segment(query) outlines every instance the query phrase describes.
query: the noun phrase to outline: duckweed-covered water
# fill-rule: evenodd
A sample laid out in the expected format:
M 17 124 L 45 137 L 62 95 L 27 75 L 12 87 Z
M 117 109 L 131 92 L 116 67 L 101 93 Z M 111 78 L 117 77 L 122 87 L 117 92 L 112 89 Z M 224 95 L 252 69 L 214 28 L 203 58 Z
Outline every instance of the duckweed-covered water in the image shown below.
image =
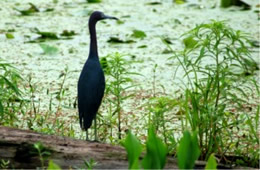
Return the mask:
M 97 32 L 99 52 L 99 56 L 103 57 L 109 54 L 117 52 L 127 55 L 126 59 L 137 61 L 132 67 L 130 71 L 141 73 L 142 77 L 136 75 L 132 77 L 137 85 L 138 93 L 124 103 L 124 111 L 134 120 L 141 120 L 145 111 L 136 107 L 143 104 L 151 91 L 154 75 L 158 93 L 161 92 L 174 97 L 180 96 L 180 90 L 182 75 L 177 75 L 177 78 L 173 79 L 177 64 L 169 61 L 168 58 L 172 56 L 172 53 L 167 53 L 167 48 L 161 39 L 166 38 L 171 42 L 170 46 L 175 50 L 182 50 L 184 47 L 181 35 L 192 28 L 197 24 L 210 22 L 210 20 L 225 20 L 232 28 L 241 30 L 250 34 L 253 41 L 259 41 L 259 12 L 256 12 L 259 8 L 257 0 L 246 1 L 252 5 L 252 9 L 244 11 L 237 7 L 233 7 L 225 9 L 219 8 L 219 2 L 215 0 L 208 1 L 204 0 L 196 0 L 190 1 L 181 5 L 176 4 L 171 0 L 161 0 L 159 4 L 151 5 L 150 3 L 156 1 L 142 0 L 133 0 L 129 1 L 121 0 L 105 0 L 101 3 L 96 3 L 90 4 L 83 0 L 25 0 L 21 1 L 17 0 L 0 0 L 0 57 L 14 64 L 19 70 L 25 78 L 31 76 L 37 90 L 34 95 L 34 99 L 38 106 L 39 102 L 42 114 L 49 109 L 49 105 L 51 101 L 58 104 L 58 101 L 54 99 L 62 81 L 61 73 L 67 68 L 69 72 L 64 84 L 65 92 L 61 103 L 62 109 L 62 116 L 67 123 L 73 123 L 76 130 L 76 136 L 82 135 L 77 120 L 77 109 L 72 106 L 76 99 L 77 83 L 80 72 L 88 56 L 89 46 L 88 17 L 91 12 L 97 10 L 102 11 L 108 15 L 114 16 L 119 18 L 120 22 L 108 20 L 98 23 L 97 28 Z M 54 54 L 45 54 L 38 42 L 29 42 L 36 40 L 40 36 L 35 33 L 35 28 L 41 31 L 58 33 L 57 35 L 61 34 L 64 30 L 75 31 L 76 35 L 68 39 L 60 36 L 60 40 L 45 40 L 43 43 L 58 49 Z M 15 9 L 22 10 L 27 9 L 31 6 L 27 3 L 32 3 L 41 11 L 27 16 L 23 16 Z M 116 37 L 124 41 L 134 41 L 130 43 L 112 43 L 106 42 L 112 37 Z M 136 38 L 132 36 L 133 30 L 139 30 L 145 33 L 146 37 L 140 38 Z M 254 57 L 259 64 L 259 48 L 252 48 L 253 59 Z M 141 133 L 145 133 L 140 123 L 135 122 L 135 128 Z M 6 36 L 7 31 L 13 34 L 14 38 L 9 40 Z M 156 63 L 158 66 L 155 74 L 152 73 Z M 106 114 L 101 111 L 105 109 L 103 105 L 100 113 Z M 176 128 L 180 125 L 176 120 Z

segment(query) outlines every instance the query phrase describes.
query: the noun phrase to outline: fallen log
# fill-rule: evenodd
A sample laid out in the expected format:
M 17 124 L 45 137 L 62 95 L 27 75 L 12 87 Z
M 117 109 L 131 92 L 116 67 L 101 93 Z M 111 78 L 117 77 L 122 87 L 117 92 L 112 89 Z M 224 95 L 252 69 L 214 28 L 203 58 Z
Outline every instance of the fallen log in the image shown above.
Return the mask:
M 39 155 L 35 149 L 34 144 L 40 142 L 44 147 L 42 152 L 50 152 L 49 158 L 44 161 L 44 165 L 46 168 L 48 164 L 48 160 L 52 160 L 63 169 L 76 168 L 87 168 L 84 161 L 94 160 L 96 163 L 94 167 L 96 169 L 127 169 L 128 167 L 127 155 L 123 147 L 107 144 L 95 142 L 89 142 L 81 140 L 73 139 L 66 137 L 57 136 L 53 135 L 48 135 L 28 130 L 23 130 L 7 127 L 0 126 L 0 160 L 10 161 L 8 168 L 12 168 L 16 169 L 20 168 L 25 169 L 33 169 L 43 166 Z M 176 159 L 168 158 L 166 168 L 177 169 L 177 163 Z
M 5 169 L 9 168 L 14 169 L 26 169 L 47 168 L 49 160 L 51 160 L 63 169 L 87 169 L 85 162 L 93 159 L 96 163 L 93 168 L 96 169 L 127 169 L 128 165 L 127 154 L 124 149 L 120 146 L 95 142 L 91 142 L 64 137 L 39 133 L 29 130 L 24 130 L 13 128 L 0 126 L 0 169 Z M 47 158 L 41 161 L 39 154 L 35 148 L 34 144 L 38 142 L 42 143 L 42 152 L 50 153 Z M 177 160 L 172 157 L 168 157 L 165 169 L 178 169 Z M 232 167 L 218 163 L 218 169 L 254 169 L 249 167 Z M 204 169 L 206 162 L 204 161 L 196 161 L 195 169 Z M 4 161 L 10 161 L 6 167 L 1 167 Z

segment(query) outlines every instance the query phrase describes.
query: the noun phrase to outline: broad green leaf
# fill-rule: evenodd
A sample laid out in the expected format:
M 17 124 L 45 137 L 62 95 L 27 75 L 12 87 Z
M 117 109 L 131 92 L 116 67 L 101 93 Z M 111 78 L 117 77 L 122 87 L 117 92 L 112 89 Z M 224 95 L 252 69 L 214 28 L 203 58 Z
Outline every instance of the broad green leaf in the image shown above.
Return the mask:
M 188 37 L 184 39 L 183 38 L 183 42 L 186 48 L 189 49 L 194 48 L 197 44 L 198 42 L 195 40 L 194 39 L 192 36 L 190 36 Z
M 211 154 L 207 162 L 205 169 L 208 170 L 212 170 L 217 169 L 217 164 L 216 160 L 214 156 L 214 154 Z
M 129 165 L 128 169 L 139 169 L 139 157 L 141 153 L 142 149 L 142 147 L 140 141 L 129 131 L 127 136 L 125 140 L 122 144 L 125 148 L 127 152 L 127 154 Z
M 50 159 L 47 170 L 53 170 L 53 169 L 57 170 L 61 170 L 60 166 L 56 164 L 51 160 Z
M 197 133 L 193 133 L 192 137 L 190 133 L 191 132 L 185 131 L 183 134 L 183 136 L 180 141 L 179 147 L 178 147 L 177 151 L 178 167 L 181 169 L 193 169 L 195 162 L 199 157 L 200 153 L 200 150 L 198 144 L 197 137 Z
M 144 169 L 163 169 L 166 163 L 167 148 L 165 144 L 163 143 L 161 139 L 156 136 L 155 131 L 153 127 L 150 127 L 148 131 L 148 139 L 146 143 L 146 147 L 147 151 L 145 156 L 142 162 L 142 165 Z

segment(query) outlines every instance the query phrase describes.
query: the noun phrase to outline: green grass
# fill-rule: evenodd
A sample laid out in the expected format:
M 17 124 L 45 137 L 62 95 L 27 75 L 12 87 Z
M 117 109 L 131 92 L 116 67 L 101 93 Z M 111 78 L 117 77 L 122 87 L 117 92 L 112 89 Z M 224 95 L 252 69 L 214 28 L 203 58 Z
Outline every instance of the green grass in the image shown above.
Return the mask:
M 17 118 L 17 113 L 20 112 L 20 108 L 23 108 L 27 103 L 27 101 L 23 99 L 22 95 L 23 93 L 19 86 L 19 85 L 23 80 L 23 79 L 18 69 L 17 69 L 11 64 L 5 61 L 0 58 L 0 125 L 11 126 L 17 126 L 18 116 Z

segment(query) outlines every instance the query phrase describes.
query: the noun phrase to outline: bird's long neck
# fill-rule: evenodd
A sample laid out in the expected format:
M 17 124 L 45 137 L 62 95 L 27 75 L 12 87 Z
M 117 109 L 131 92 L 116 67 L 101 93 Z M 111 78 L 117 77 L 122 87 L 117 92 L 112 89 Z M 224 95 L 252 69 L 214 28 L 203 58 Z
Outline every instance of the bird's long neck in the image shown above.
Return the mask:
M 89 24 L 90 40 L 90 45 L 89 58 L 95 57 L 98 58 L 98 49 L 97 44 L 96 29 L 96 21 L 91 19 L 89 20 Z

